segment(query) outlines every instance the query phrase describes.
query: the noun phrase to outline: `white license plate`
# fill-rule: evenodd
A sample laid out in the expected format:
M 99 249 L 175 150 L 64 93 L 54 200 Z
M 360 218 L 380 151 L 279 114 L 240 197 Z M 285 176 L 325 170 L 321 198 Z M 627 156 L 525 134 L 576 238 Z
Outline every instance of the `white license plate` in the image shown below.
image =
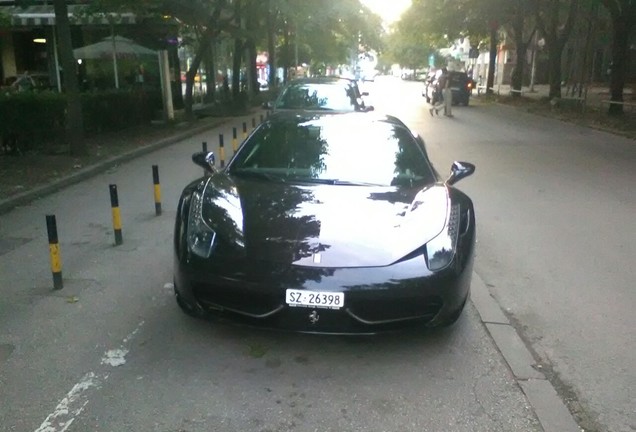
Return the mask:
M 329 292 L 311 291 L 288 289 L 286 291 L 286 303 L 292 307 L 305 307 L 320 308 L 339 309 L 344 306 L 344 292 Z

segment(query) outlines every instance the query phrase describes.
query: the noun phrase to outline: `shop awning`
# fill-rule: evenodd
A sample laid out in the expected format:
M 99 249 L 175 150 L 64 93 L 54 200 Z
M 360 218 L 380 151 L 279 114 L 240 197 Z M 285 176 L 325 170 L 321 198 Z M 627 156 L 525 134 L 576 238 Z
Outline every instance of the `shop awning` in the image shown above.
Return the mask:
M 15 6 L 2 8 L 4 12 L 11 17 L 11 26 L 26 26 L 30 27 L 45 26 L 51 26 L 55 25 L 55 13 L 52 5 L 35 5 L 24 8 Z M 80 25 L 104 25 L 135 24 L 136 20 L 135 14 L 126 12 L 124 13 L 98 13 L 88 14 L 87 9 L 85 5 L 68 5 L 69 20 L 71 24 Z

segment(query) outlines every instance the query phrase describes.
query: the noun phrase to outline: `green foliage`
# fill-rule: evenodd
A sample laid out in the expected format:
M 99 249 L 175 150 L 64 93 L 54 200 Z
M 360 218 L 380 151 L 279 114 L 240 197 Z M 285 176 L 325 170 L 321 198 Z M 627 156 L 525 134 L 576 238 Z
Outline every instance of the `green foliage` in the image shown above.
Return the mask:
M 94 134 L 109 131 L 113 131 L 138 125 L 150 123 L 156 112 L 162 108 L 161 92 L 109 90 L 105 91 L 85 93 L 81 94 L 84 119 L 84 127 L 87 134 Z
M 0 94 L 0 135 L 4 144 L 15 152 L 40 151 L 50 144 L 58 144 L 65 141 L 67 95 L 47 91 L 45 92 L 25 92 Z M 157 92 L 114 91 L 83 93 L 81 99 L 84 118 L 84 126 L 86 134 L 94 134 L 107 131 L 113 131 L 148 123 L 162 106 L 161 94 Z
M 58 93 L 50 92 L 37 93 L 31 92 L 21 92 L 0 95 L 0 134 L 4 146 L 15 152 L 23 152 L 36 149 L 44 142 L 60 137 L 64 129 L 66 100 L 65 96 Z

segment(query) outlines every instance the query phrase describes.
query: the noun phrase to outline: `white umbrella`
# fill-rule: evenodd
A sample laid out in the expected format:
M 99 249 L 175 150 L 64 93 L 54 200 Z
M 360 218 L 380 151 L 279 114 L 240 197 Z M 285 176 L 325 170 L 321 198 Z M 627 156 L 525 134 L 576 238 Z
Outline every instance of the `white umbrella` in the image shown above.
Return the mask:
M 150 49 L 137 44 L 132 40 L 119 36 L 108 37 L 97 43 L 74 49 L 73 51 L 75 59 L 97 59 L 112 58 L 115 78 L 115 86 L 119 89 L 117 61 L 117 58 L 121 58 L 156 55 L 156 51 Z

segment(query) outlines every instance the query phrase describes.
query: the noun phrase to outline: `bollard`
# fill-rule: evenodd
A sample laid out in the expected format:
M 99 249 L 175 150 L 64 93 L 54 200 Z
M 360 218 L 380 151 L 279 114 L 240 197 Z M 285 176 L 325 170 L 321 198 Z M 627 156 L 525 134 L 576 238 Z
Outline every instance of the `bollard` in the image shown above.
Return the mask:
M 253 130 L 256 126 L 256 121 L 254 117 L 252 119 L 252 128 Z
M 117 188 L 118 187 L 114 184 L 109 185 L 112 214 L 113 225 L 115 238 L 115 245 L 121 245 L 123 242 L 120 211 L 118 199 Z
M 46 219 L 49 247 L 51 268 L 53 279 L 53 288 L 56 290 L 62 289 L 63 285 L 60 250 L 55 215 L 46 215 Z
M 237 139 L 237 128 L 235 127 L 234 126 L 232 132 L 233 136 L 232 143 L 233 148 L 233 152 L 236 153 L 238 144 Z
M 245 122 L 242 123 L 243 135 L 243 140 L 245 140 L 247 136 L 247 123 Z
M 264 119 L 263 116 L 263 114 L 260 114 L 260 123 L 262 123 Z
M 220 164 L 221 168 L 224 168 L 225 164 L 225 158 L 224 143 L 224 139 L 223 134 L 219 134 L 219 150 Z
M 152 165 L 152 171 L 153 179 L 154 191 L 155 211 L 157 216 L 161 215 L 162 211 L 161 204 L 161 194 L 159 176 L 158 165 Z

